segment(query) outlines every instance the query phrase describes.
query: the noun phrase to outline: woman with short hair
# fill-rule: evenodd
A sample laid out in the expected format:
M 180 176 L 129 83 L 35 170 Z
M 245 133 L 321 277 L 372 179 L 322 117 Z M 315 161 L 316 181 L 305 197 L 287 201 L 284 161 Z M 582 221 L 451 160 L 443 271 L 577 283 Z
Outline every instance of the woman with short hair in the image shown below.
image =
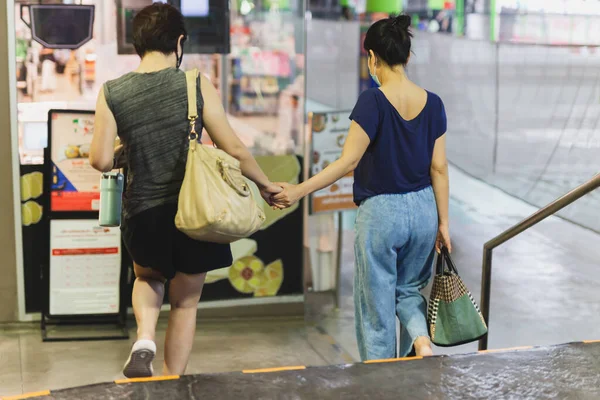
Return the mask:
M 133 289 L 132 302 L 137 324 L 137 338 L 123 372 L 126 377 L 144 377 L 153 375 L 152 361 L 156 353 L 155 331 L 164 295 L 164 282 L 169 281 L 169 298 L 171 307 L 166 335 L 163 375 L 179 375 L 184 373 L 194 340 L 197 307 L 207 272 L 232 265 L 231 246 L 196 241 L 177 230 L 174 223 L 178 198 L 184 176 L 189 144 L 188 104 L 185 73 L 179 69 L 182 60 L 184 43 L 187 37 L 183 16 L 175 7 L 165 4 L 156 3 L 138 12 L 133 21 L 133 43 L 141 61 L 138 69 L 105 84 L 100 92 L 96 109 L 95 129 L 90 155 L 91 166 L 101 171 L 109 171 L 117 167 L 127 167 L 127 182 L 123 197 L 122 234 L 125 245 L 133 260 L 136 278 Z M 204 127 L 218 147 L 240 161 L 243 174 L 256 183 L 265 199 L 282 190 L 270 182 L 248 150 L 235 134 L 229 124 L 219 96 L 209 80 L 200 75 L 197 86 L 198 132 Z M 114 159 L 114 144 L 118 134 L 127 164 L 121 165 Z

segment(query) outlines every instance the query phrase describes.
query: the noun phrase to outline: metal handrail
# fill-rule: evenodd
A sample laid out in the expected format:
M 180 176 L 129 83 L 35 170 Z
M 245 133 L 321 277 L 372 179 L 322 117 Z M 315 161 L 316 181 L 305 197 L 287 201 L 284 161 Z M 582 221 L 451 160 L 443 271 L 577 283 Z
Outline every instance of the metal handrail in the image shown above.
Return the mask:
M 482 290 L 480 303 L 482 314 L 489 328 L 490 299 L 492 264 L 492 253 L 494 249 L 528 229 L 589 193 L 600 187 L 600 173 L 588 181 L 553 202 L 542 208 L 527 218 L 485 243 L 483 251 L 482 274 Z M 487 350 L 488 346 L 488 334 L 479 340 L 479 350 Z

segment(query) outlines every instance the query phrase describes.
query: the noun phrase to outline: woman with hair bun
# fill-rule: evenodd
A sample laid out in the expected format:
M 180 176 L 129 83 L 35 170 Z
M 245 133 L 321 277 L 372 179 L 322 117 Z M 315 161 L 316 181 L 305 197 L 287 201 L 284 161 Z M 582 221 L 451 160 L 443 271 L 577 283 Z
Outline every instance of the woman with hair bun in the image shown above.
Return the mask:
M 409 80 L 405 71 L 411 52 L 410 16 L 402 15 L 377 21 L 368 30 L 363 47 L 368 53 L 370 74 L 379 87 L 361 93 L 350 118 L 352 122 L 341 158 L 307 181 L 297 186 L 280 183 L 284 191 L 271 197 L 278 208 L 289 207 L 306 195 L 326 187 L 354 170 L 354 200 L 359 207 L 356 222 L 355 256 L 356 262 L 354 293 L 357 340 L 361 357 L 364 361 L 397 357 L 396 315 L 400 321 L 402 329 L 399 357 L 406 356 L 414 349 L 419 357 L 433 355 L 426 322 L 426 301 L 420 291 L 427 285 L 431 277 L 434 254 L 444 246 L 451 250 L 448 217 L 449 181 L 445 146 L 446 116 L 442 100 L 436 95 L 421 88 Z

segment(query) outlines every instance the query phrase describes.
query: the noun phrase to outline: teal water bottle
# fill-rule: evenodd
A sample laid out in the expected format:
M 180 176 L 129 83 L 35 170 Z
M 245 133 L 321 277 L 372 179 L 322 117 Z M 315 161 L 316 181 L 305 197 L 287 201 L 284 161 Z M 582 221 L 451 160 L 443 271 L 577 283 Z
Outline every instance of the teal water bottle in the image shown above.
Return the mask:
M 120 226 L 121 220 L 121 214 L 122 196 L 124 184 L 124 178 L 123 174 L 116 172 L 108 172 L 102 174 L 100 188 L 100 200 L 99 225 L 105 227 L 116 227 Z

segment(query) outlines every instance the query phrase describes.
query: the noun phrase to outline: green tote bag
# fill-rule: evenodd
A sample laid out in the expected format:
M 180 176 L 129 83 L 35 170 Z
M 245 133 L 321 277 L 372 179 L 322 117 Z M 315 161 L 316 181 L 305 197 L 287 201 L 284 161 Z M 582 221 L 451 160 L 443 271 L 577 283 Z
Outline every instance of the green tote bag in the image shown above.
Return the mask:
M 445 347 L 456 346 L 476 341 L 487 334 L 487 326 L 477 304 L 463 282 L 446 248 L 442 248 L 441 254 L 437 255 L 436 272 L 430 297 L 428 312 L 428 327 L 431 340 L 435 345 Z

